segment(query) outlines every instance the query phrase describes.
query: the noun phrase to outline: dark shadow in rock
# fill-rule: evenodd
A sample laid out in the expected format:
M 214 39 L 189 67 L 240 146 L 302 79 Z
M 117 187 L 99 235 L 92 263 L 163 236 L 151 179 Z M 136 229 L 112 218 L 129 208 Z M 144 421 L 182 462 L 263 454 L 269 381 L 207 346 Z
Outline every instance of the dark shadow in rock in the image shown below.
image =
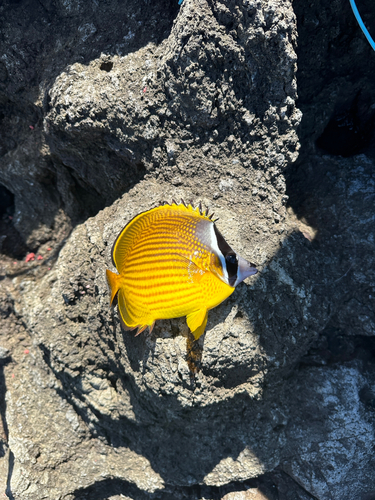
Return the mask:
M 368 101 L 366 101 L 358 94 L 352 102 L 335 111 L 323 132 L 318 138 L 315 145 L 324 152 L 333 155 L 339 155 L 344 157 L 348 157 L 366 150 L 371 144 L 375 145 L 375 110 L 370 108 L 374 97 L 368 94 Z M 367 111 L 361 112 L 359 105 Z
M 327 285 L 327 277 L 331 282 L 330 286 L 333 294 L 341 294 L 341 299 L 332 313 L 332 320 L 334 325 L 353 335 L 370 334 L 375 321 L 373 303 L 374 292 L 372 284 L 375 264 L 372 239 L 375 226 L 370 222 L 374 216 L 375 191 L 374 174 L 375 167 L 373 161 L 363 156 L 359 156 L 346 159 L 329 156 L 322 157 L 316 156 L 309 161 L 301 165 L 287 177 L 287 192 L 289 196 L 289 204 L 298 218 L 302 234 L 305 223 L 316 229 L 316 235 L 311 244 L 314 248 L 324 250 L 324 259 L 330 259 L 336 269 L 334 273 L 322 265 L 321 282 Z M 316 288 L 320 286 L 318 281 Z
M 10 360 L 10 358 L 6 358 L 4 359 L 0 359 L 0 413 L 2 425 L 2 428 L 4 432 L 4 436 L 1 437 L 5 440 L 3 444 L 2 440 L 0 440 L 0 458 L 4 457 L 5 453 L 4 445 L 8 440 L 8 427 L 6 417 L 6 402 L 5 398 L 6 390 L 6 386 L 3 366 L 6 362 Z
M 331 259 L 337 270 L 335 274 L 328 272 L 333 295 L 341 291 L 342 298 L 332 310 L 327 330 L 332 333 L 338 328 L 345 335 L 370 334 L 374 319 L 371 281 L 375 262 L 372 257 L 371 243 L 373 224 L 364 222 L 374 216 L 375 189 L 373 185 L 375 149 L 375 111 L 372 105 L 375 93 L 374 79 L 375 63 L 374 53 L 360 29 L 348 2 L 335 7 L 321 0 L 317 0 L 309 5 L 294 4 L 299 37 L 297 49 L 298 61 L 298 105 L 303 113 L 299 134 L 301 145 L 299 160 L 286 172 L 286 193 L 289 197 L 288 204 L 298 219 L 301 233 L 305 235 L 305 224 L 313 228 L 316 233 L 312 239 L 312 247 L 324 250 L 324 259 Z M 368 0 L 361 0 L 357 5 L 369 26 L 373 26 L 372 5 Z M 334 31 L 328 28 L 327 19 L 334 19 L 338 29 Z M 322 270 L 321 281 L 326 284 L 327 272 Z M 368 157 L 352 156 L 364 152 Z M 322 285 L 317 281 L 315 289 Z M 341 157 L 351 157 L 347 161 Z M 361 279 L 359 273 L 367 278 Z
M 135 485 L 124 480 L 116 479 L 110 479 L 98 482 L 85 489 L 74 492 L 73 500 L 106 500 L 109 496 L 118 495 L 128 496 L 135 500 L 150 500 L 151 497 L 154 500 L 174 500 L 178 499 L 195 500 L 200 500 L 203 498 L 209 498 L 212 500 L 220 500 L 224 494 L 230 491 L 244 491 L 245 487 L 236 483 L 224 488 L 218 487 L 211 487 L 199 485 L 188 487 L 169 487 L 168 484 L 164 490 L 157 490 L 151 494 L 141 490 Z M 277 500 L 271 496 L 269 500 Z
M 11 490 L 11 480 L 13 472 L 14 466 L 14 456 L 13 452 L 9 449 L 9 455 L 8 472 L 7 483 L 7 487 L 5 492 L 9 499 L 11 500 L 15 500 L 15 498 Z
M 148 332 L 142 332 L 144 333 L 136 337 L 136 330 L 132 331 L 126 331 L 122 329 L 120 325 L 117 327 L 121 328 L 121 337 L 125 348 L 129 357 L 129 360 L 132 370 L 137 371 L 141 370 L 141 361 L 146 361 L 145 365 L 142 367 L 144 372 L 147 368 L 147 359 L 148 361 L 150 354 L 153 358 L 153 353 L 155 349 L 155 338 L 153 334 L 150 337 Z M 147 340 L 146 335 L 148 338 Z
M 315 366 L 327 366 L 349 362 L 355 359 L 362 361 L 364 369 L 371 372 L 375 362 L 375 338 L 363 335 L 347 335 L 347 333 L 336 327 L 330 322 L 311 346 L 309 350 L 300 360 L 300 365 Z M 370 394 L 371 390 L 367 395 L 366 398 Z
M 128 496 L 135 500 L 176 500 L 200 500 L 203 498 L 214 500 L 219 500 L 229 493 L 244 493 L 250 489 L 257 490 L 265 495 L 268 500 L 292 500 L 296 498 L 295 494 L 298 492 L 298 500 L 314 500 L 314 497 L 307 492 L 283 471 L 276 471 L 244 482 L 233 482 L 223 486 L 218 487 L 214 486 L 196 485 L 188 487 L 184 486 L 171 486 L 167 485 L 164 489 L 156 491 L 150 494 L 141 490 L 135 485 L 124 480 L 116 479 L 109 479 L 98 482 L 85 489 L 77 490 L 73 493 L 73 500 L 104 500 L 115 495 L 119 495 Z
M 186 475 L 192 475 L 200 481 L 224 458 L 231 457 L 234 461 L 244 449 L 242 441 L 237 439 L 239 431 L 246 437 L 248 447 L 258 457 L 260 462 L 266 461 L 268 457 L 263 455 L 262 447 L 263 440 L 277 440 L 283 428 L 274 424 L 270 415 L 268 404 L 258 400 L 249 406 L 249 398 L 244 395 L 239 395 L 228 401 L 201 409 L 193 408 L 186 409 L 174 398 L 164 396 L 164 403 L 168 409 L 169 421 L 165 422 L 165 416 L 159 413 L 160 395 L 148 391 L 140 391 L 132 381 L 112 365 L 110 369 L 116 369 L 115 376 L 121 379 L 129 391 L 132 406 L 137 418 L 136 422 L 123 417 L 113 419 L 101 413 L 79 395 L 79 380 L 71 377 L 65 373 L 54 373 L 64 385 L 64 390 L 57 390 L 60 397 L 70 403 L 90 428 L 93 436 L 103 438 L 114 447 L 128 447 L 149 460 L 153 470 L 162 476 L 167 484 L 186 484 Z M 253 436 L 249 435 L 249 422 L 256 422 Z M 214 456 L 206 450 L 211 447 L 214 441 L 217 452 Z M 233 418 L 233 407 L 238 408 L 237 418 Z M 143 415 L 147 409 L 147 421 L 143 421 Z M 259 438 L 267 427 L 266 437 Z M 181 418 L 186 423 L 181 431 Z
M 35 127 L 41 126 L 42 120 L 42 110 L 20 95 L 14 95 L 6 92 L 4 83 L 0 82 L 0 158 L 4 158 L 5 155 L 15 149 L 19 143 L 21 138 L 26 138 L 32 136 Z
M 6 418 L 6 401 L 5 397 L 6 393 L 6 385 L 4 373 L 4 365 L 11 361 L 10 355 L 5 351 L 0 359 L 0 412 L 2 427 L 4 434 L 3 439 L 5 440 L 3 444 L 1 439 L 0 442 L 0 459 L 4 457 L 6 450 L 4 445 L 8 442 L 9 434 L 8 430 L 8 426 Z M 14 456 L 13 451 L 9 450 L 7 483 L 6 494 L 10 500 L 15 500 L 11 490 L 11 480 L 13 472 L 14 464 Z
M 14 195 L 4 186 L 0 185 L 0 253 L 10 257 L 20 259 L 24 256 L 28 249 L 22 237 L 14 226 L 13 221 L 14 213 L 15 209 L 14 204 Z
M 53 151 L 52 159 L 59 176 L 62 203 L 66 212 L 71 218 L 74 225 L 83 221 L 93 216 L 106 206 L 110 205 L 124 193 L 133 187 L 144 177 L 146 170 L 140 158 L 130 158 L 124 153 L 120 151 L 113 151 L 107 147 L 108 138 L 105 133 L 93 131 L 90 137 L 83 133 L 68 135 L 58 130 L 53 137 L 48 140 Z M 103 182 L 103 176 L 109 180 Z M 93 144 L 95 144 L 95 154 L 93 150 Z M 62 190 L 60 184 L 65 184 Z
M 109 479 L 97 482 L 86 488 L 78 490 L 72 493 L 73 497 L 73 500 L 105 500 L 115 495 L 122 495 L 139 500 L 149 500 L 150 496 L 135 485 L 124 480 L 116 479 Z
M 360 497 L 360 500 L 375 500 L 375 490 L 373 490 L 369 492 L 364 494 Z
M 297 80 L 298 84 L 298 99 L 297 104 L 303 114 L 299 132 L 301 147 L 299 159 L 296 166 L 304 161 L 310 154 L 315 152 L 317 146 L 332 154 L 347 156 L 361 152 L 375 156 L 374 111 L 372 106 L 375 89 L 374 79 L 375 63 L 374 53 L 360 29 L 351 9 L 349 1 L 335 5 L 319 0 L 307 4 L 295 3 L 294 10 L 297 18 L 298 42 L 296 49 L 298 60 Z M 367 23 L 373 26 L 373 7 L 370 0 L 363 0 L 357 3 Z M 333 31 L 331 22 L 337 27 Z
M 146 349 L 144 350 L 143 361 L 143 374 L 145 374 L 147 370 L 147 363 L 149 358 L 154 359 L 155 353 L 155 339 L 153 335 L 147 335 L 146 333 L 145 339 Z M 125 334 L 124 336 L 124 342 L 125 340 Z
M 12 217 L 14 213 L 14 195 L 4 186 L 0 185 L 0 217 L 3 217 L 3 215 L 7 215 L 8 217 Z

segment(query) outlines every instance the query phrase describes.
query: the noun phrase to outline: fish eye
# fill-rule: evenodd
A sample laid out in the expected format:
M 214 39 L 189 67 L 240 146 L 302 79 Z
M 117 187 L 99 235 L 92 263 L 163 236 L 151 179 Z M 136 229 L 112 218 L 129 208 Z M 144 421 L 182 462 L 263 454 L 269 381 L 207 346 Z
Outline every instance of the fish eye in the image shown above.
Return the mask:
M 227 254 L 225 258 L 227 262 L 228 263 L 233 265 L 237 263 L 237 258 L 235 254 Z

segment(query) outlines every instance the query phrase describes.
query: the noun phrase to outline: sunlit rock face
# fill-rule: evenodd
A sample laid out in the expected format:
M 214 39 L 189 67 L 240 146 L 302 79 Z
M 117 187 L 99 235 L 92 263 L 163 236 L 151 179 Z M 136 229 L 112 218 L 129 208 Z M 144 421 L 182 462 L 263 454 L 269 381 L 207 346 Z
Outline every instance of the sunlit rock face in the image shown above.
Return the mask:
M 195 499 L 229 497 L 247 490 L 262 498 L 340 499 L 360 497 L 375 490 L 372 460 L 374 323 L 374 166 L 371 153 L 343 159 L 332 148 L 321 155 L 318 148 L 327 143 L 330 119 L 325 101 L 313 101 L 314 81 L 319 92 L 320 73 L 301 60 L 302 101 L 307 120 L 300 130 L 301 112 L 296 106 L 297 36 L 296 20 L 290 1 L 206 2 L 185 0 L 180 8 L 168 2 L 149 5 L 130 1 L 123 4 L 78 2 L 36 3 L 38 30 L 12 28 L 30 17 L 25 3 L 3 10 L 7 40 L 17 35 L 18 44 L 5 44 L 0 64 L 1 146 L 0 192 L 6 193 L 1 223 L 5 231 L 2 245 L 0 311 L 0 383 L 7 397 L 0 400 L 4 439 L 0 436 L 0 485 L 14 499 L 69 498 Z M 157 322 L 152 335 L 123 331 L 116 308 L 111 310 L 104 270 L 112 268 L 111 247 L 122 228 L 137 214 L 172 198 L 204 203 L 218 216 L 217 227 L 231 246 L 261 271 L 244 281 L 226 301 L 210 312 L 206 332 L 199 342 L 202 355 L 200 372 L 192 379 L 186 359 L 187 326 L 184 318 Z M 325 31 L 324 50 L 344 31 L 352 54 L 362 54 L 361 44 L 350 43 L 354 27 L 340 10 L 335 26 Z M 300 19 L 302 50 L 318 25 L 327 27 L 327 7 L 319 6 L 319 23 L 309 9 Z M 355 114 L 371 123 L 367 86 Z M 298 129 L 304 142 L 303 161 L 296 163 L 300 145 Z M 340 94 L 330 93 L 330 106 L 344 98 Z M 40 38 L 38 53 L 28 42 Z M 28 251 L 35 251 L 35 260 L 24 261 Z M 333 75 L 328 88 L 339 84 Z

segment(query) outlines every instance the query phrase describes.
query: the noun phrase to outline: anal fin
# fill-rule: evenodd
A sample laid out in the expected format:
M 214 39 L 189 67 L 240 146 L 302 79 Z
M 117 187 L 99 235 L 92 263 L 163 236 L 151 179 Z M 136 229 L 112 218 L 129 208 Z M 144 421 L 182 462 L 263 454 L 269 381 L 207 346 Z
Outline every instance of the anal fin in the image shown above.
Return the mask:
M 201 309 L 189 314 L 186 319 L 188 327 L 189 327 L 193 335 L 196 340 L 204 333 L 206 326 L 208 317 L 208 313 L 207 309 Z
M 148 326 L 149 325 L 141 325 L 143 326 L 139 326 L 137 332 L 135 336 L 137 336 L 143 332 Z

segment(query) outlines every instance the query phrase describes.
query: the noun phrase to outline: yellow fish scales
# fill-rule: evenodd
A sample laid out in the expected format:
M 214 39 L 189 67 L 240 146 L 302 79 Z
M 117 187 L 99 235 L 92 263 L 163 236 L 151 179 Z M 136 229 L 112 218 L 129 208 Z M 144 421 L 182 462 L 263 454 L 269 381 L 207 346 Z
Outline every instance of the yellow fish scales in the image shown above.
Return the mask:
M 186 316 L 188 325 L 196 340 L 202 335 L 206 327 L 208 311 L 219 304 L 234 292 L 235 286 L 245 278 L 258 272 L 253 265 L 237 255 L 229 246 L 219 232 L 207 212 L 203 213 L 201 207 L 194 208 L 190 205 L 173 203 L 159 206 L 138 215 L 129 222 L 116 239 L 112 251 L 112 260 L 119 274 L 107 270 L 106 274 L 111 293 L 111 305 L 117 295 L 119 312 L 125 329 L 138 329 L 137 334 L 149 327 L 151 332 L 156 320 Z

